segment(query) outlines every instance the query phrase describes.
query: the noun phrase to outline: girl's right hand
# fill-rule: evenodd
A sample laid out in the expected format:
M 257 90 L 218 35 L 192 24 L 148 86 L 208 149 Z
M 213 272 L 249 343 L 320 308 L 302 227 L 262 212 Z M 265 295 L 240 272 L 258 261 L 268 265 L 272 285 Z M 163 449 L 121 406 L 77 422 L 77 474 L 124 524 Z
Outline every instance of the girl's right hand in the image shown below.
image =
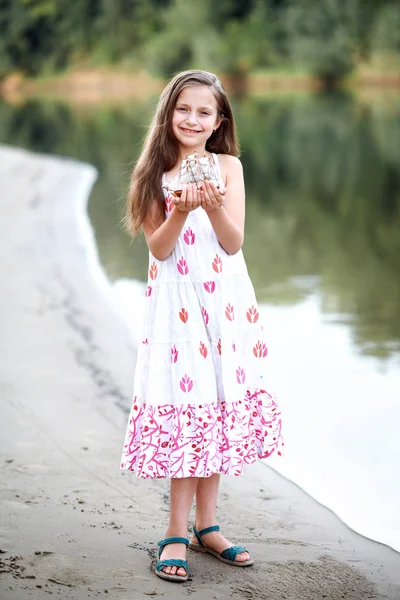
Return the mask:
M 173 202 L 177 209 L 182 212 L 189 212 L 198 208 L 201 204 L 201 195 L 200 191 L 195 184 L 192 183 L 184 185 L 184 186 L 180 197 L 174 197 Z

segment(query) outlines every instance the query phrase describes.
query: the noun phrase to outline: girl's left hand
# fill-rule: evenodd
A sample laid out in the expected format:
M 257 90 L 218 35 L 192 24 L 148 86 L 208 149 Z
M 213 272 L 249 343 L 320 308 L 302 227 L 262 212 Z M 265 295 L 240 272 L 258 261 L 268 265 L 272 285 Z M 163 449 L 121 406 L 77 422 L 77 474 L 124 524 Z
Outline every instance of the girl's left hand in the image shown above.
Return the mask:
M 222 207 L 224 204 L 226 189 L 218 189 L 214 182 L 206 180 L 201 183 L 200 195 L 201 199 L 201 205 L 203 209 L 207 212 L 212 212 Z

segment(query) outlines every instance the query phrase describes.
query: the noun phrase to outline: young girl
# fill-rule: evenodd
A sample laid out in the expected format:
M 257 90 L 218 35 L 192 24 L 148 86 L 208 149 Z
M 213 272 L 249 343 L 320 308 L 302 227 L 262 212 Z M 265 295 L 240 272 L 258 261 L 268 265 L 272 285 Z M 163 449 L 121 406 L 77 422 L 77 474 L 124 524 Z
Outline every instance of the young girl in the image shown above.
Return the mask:
M 241 476 L 244 465 L 281 453 L 282 445 L 280 413 L 273 395 L 264 389 L 263 371 L 267 349 L 256 300 L 241 249 L 243 241 L 245 209 L 244 183 L 231 107 L 223 86 L 215 74 L 194 70 L 177 74 L 163 91 L 141 155 L 133 172 L 128 201 L 127 221 L 133 235 L 143 229 L 149 249 L 149 274 L 141 345 L 138 351 L 133 404 L 128 423 L 121 468 L 134 471 L 142 478 L 171 478 L 169 522 L 164 540 L 160 541 L 156 574 L 164 579 L 187 581 L 186 549 L 209 553 L 228 564 L 239 567 L 251 565 L 253 561 L 244 546 L 234 546 L 220 533 L 215 521 L 220 474 Z M 187 156 L 196 153 L 201 157 L 213 179 L 184 185 L 180 196 L 172 192 L 181 187 L 181 173 Z M 191 543 L 187 538 L 189 512 L 195 495 L 196 512 Z

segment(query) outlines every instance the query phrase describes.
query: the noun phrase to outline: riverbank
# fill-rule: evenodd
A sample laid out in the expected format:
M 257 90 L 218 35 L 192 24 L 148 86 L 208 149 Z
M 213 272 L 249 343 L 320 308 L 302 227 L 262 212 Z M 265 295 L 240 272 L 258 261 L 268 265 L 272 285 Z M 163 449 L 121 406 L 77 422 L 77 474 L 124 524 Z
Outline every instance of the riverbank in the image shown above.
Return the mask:
M 325 597 L 334 600 L 397 599 L 400 595 L 400 553 L 353 533 L 335 515 L 261 462 L 249 468 L 241 479 L 222 478 L 218 518 L 227 536 L 246 544 L 256 561 L 253 568 L 234 570 L 208 556 L 188 555 L 191 580 L 178 586 L 157 579 L 151 571 L 156 551 L 156 541 L 163 536 L 168 512 L 168 481 L 141 481 L 128 473 L 119 473 L 119 460 L 130 402 L 135 352 L 128 329 L 117 314 L 106 278 L 98 262 L 93 235 L 84 209 L 96 174 L 92 167 L 70 160 L 49 157 L 0 146 L 0 227 L 3 250 L 0 275 L 3 292 L 1 349 L 2 413 L 0 443 L 0 482 L 3 500 L 2 509 L 0 587 L 3 600 L 41 599 L 51 592 L 72 600 L 94 597 L 142 599 L 149 596 L 179 599 L 189 596 L 194 599 L 315 600 Z
M 27 78 L 20 73 L 13 73 L 0 81 L 0 95 L 7 103 L 18 104 L 29 98 L 49 98 L 79 105 L 88 105 L 102 103 L 116 104 L 131 101 L 143 100 L 153 95 L 159 94 L 165 86 L 165 80 L 150 76 L 147 72 L 133 73 L 125 69 L 104 67 L 90 68 L 77 67 L 60 74 L 45 77 Z M 221 76 L 224 85 L 230 93 L 245 93 L 251 95 L 282 94 L 317 91 L 322 84 L 314 77 L 304 72 L 293 72 L 282 70 L 268 70 L 255 73 L 245 78 Z M 400 90 L 400 68 L 384 69 L 362 64 L 353 75 L 340 84 L 341 88 L 364 93 L 379 90 L 383 91 Z

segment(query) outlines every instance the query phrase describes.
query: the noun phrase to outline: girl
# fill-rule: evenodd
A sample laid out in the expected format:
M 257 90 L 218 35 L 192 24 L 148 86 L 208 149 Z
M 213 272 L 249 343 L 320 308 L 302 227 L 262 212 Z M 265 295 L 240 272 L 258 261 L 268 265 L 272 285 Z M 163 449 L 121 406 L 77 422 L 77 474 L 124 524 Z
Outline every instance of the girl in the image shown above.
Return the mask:
M 241 476 L 244 465 L 282 452 L 281 416 L 273 395 L 265 391 L 262 377 L 267 350 L 254 292 L 242 253 L 245 209 L 244 183 L 231 107 L 223 86 L 215 74 L 194 70 L 177 74 L 163 91 L 141 155 L 133 172 L 128 201 L 127 222 L 133 235 L 143 229 L 149 249 L 149 272 L 142 340 L 138 353 L 133 404 L 128 424 L 121 466 L 144 478 L 171 478 L 170 515 L 165 539 L 160 541 L 156 574 L 164 579 L 187 581 L 186 548 L 208 553 L 233 566 L 247 566 L 254 563 L 245 547 L 233 545 L 223 537 L 215 523 L 217 497 L 220 474 Z M 180 176 L 185 157 L 196 152 L 207 162 L 214 180 L 184 184 L 180 197 L 172 191 L 181 188 Z M 196 499 L 196 512 L 191 543 L 187 538 L 188 518 L 194 495 Z

